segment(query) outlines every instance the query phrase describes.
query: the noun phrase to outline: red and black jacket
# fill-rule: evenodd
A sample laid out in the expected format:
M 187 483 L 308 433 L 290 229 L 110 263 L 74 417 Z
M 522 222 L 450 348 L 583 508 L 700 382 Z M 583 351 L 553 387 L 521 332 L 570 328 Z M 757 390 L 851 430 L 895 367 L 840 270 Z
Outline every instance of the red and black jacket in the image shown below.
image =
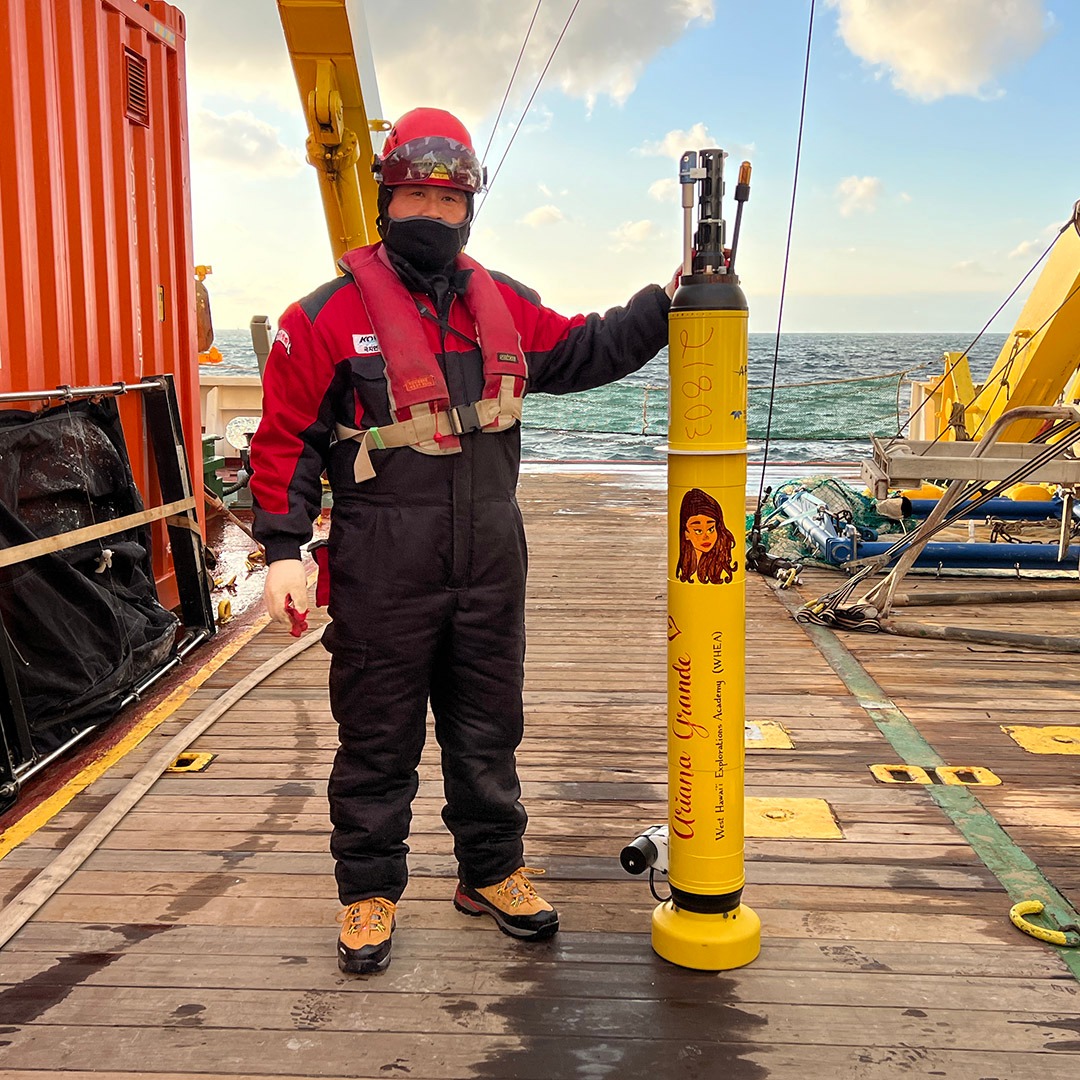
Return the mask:
M 377 476 L 357 486 L 352 477 L 356 443 L 334 440 L 335 425 L 360 428 L 392 423 L 382 358 L 358 288 L 347 272 L 289 307 L 284 313 L 264 373 L 263 417 L 251 447 L 255 534 L 265 546 L 268 562 L 298 557 L 321 506 L 321 475 L 327 472 L 335 495 L 335 511 L 353 501 L 413 505 L 454 504 L 456 519 L 470 501 L 513 499 L 520 456 L 520 429 L 462 437 L 462 454 L 429 457 L 404 446 L 371 453 Z M 503 274 L 492 274 L 519 333 L 528 368 L 528 391 L 562 394 L 594 388 L 617 380 L 643 366 L 667 343 L 668 298 L 660 286 L 646 286 L 625 305 L 600 314 L 565 317 L 543 306 L 536 293 Z M 412 292 L 422 315 L 429 345 L 442 366 L 453 406 L 477 401 L 483 391 L 483 365 L 471 318 L 452 292 L 443 298 Z

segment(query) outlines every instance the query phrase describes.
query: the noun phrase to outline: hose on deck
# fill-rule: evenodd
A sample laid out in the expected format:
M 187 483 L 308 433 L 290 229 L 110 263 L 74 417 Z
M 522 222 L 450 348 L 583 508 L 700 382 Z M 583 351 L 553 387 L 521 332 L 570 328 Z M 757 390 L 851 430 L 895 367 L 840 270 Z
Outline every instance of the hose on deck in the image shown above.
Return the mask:
M 320 640 L 325 626 L 320 626 L 261 665 L 238 682 L 191 721 L 144 765 L 139 771 L 60 854 L 0 911 L 0 949 L 4 948 L 11 939 L 75 872 L 184 751 L 249 692 L 280 668 Z

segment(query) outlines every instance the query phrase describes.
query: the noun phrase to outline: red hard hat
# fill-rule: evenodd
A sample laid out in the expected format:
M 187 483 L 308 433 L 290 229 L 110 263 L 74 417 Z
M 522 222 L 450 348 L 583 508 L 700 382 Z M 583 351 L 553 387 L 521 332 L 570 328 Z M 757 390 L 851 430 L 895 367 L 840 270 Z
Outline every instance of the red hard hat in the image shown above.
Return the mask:
M 381 154 L 373 163 L 373 171 L 380 182 L 388 186 L 429 183 L 474 193 L 480 190 L 486 181 L 486 173 L 476 156 L 469 131 L 454 115 L 444 110 L 429 108 L 417 108 L 406 113 L 396 122 L 387 135 Z
M 449 112 L 439 109 L 422 107 L 411 110 L 400 117 L 388 133 L 383 148 L 384 157 L 401 145 L 414 139 L 436 136 L 443 137 L 464 145 L 471 151 L 475 152 L 469 132 L 458 118 Z

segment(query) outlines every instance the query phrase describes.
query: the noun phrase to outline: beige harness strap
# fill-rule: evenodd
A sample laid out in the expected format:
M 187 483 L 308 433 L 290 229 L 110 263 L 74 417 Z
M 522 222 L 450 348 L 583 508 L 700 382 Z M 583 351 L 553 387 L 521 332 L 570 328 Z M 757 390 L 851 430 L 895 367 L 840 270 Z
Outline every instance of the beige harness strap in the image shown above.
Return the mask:
M 460 446 L 443 447 L 435 436 L 450 436 L 459 435 L 475 429 L 463 425 L 460 407 L 386 425 L 365 429 L 355 429 L 338 424 L 334 427 L 339 440 L 352 439 L 360 445 L 354 464 L 354 478 L 357 484 L 372 478 L 376 475 L 370 459 L 370 450 L 409 446 L 429 454 L 460 453 Z M 501 394 L 499 399 L 483 399 L 465 408 L 476 413 L 476 419 L 481 430 L 500 431 L 503 426 L 487 427 L 497 420 L 501 420 L 506 406 Z M 514 420 L 521 419 L 521 399 L 517 398 L 509 411 Z

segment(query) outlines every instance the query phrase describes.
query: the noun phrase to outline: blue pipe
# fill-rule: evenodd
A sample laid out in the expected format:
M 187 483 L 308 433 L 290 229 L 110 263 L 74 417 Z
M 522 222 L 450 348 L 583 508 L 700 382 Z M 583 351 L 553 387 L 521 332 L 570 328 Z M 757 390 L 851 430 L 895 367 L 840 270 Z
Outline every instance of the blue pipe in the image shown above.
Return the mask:
M 994 498 L 970 511 L 971 500 L 960 503 L 949 511 L 950 516 L 957 515 L 961 517 L 980 520 L 990 516 L 1007 520 L 1036 520 L 1055 519 L 1060 520 L 1062 511 L 1063 500 L 1056 498 L 1046 501 L 1013 500 L 1005 498 Z M 930 499 L 911 499 L 912 515 L 919 518 L 925 518 L 938 506 L 938 500 Z M 1078 510 L 1074 507 L 1074 517 Z
M 925 546 L 915 562 L 915 567 L 982 568 L 1011 569 L 1018 566 L 1023 569 L 1075 569 L 1080 561 L 1080 546 L 1074 545 L 1067 549 L 1064 560 L 1058 561 L 1058 544 L 931 542 Z M 834 538 L 827 541 L 822 551 L 825 559 L 832 565 L 842 566 L 853 559 L 869 558 L 886 553 L 892 545 L 884 542 L 861 542 L 854 546 L 849 538 Z M 901 549 L 890 560 L 890 565 L 904 553 Z

